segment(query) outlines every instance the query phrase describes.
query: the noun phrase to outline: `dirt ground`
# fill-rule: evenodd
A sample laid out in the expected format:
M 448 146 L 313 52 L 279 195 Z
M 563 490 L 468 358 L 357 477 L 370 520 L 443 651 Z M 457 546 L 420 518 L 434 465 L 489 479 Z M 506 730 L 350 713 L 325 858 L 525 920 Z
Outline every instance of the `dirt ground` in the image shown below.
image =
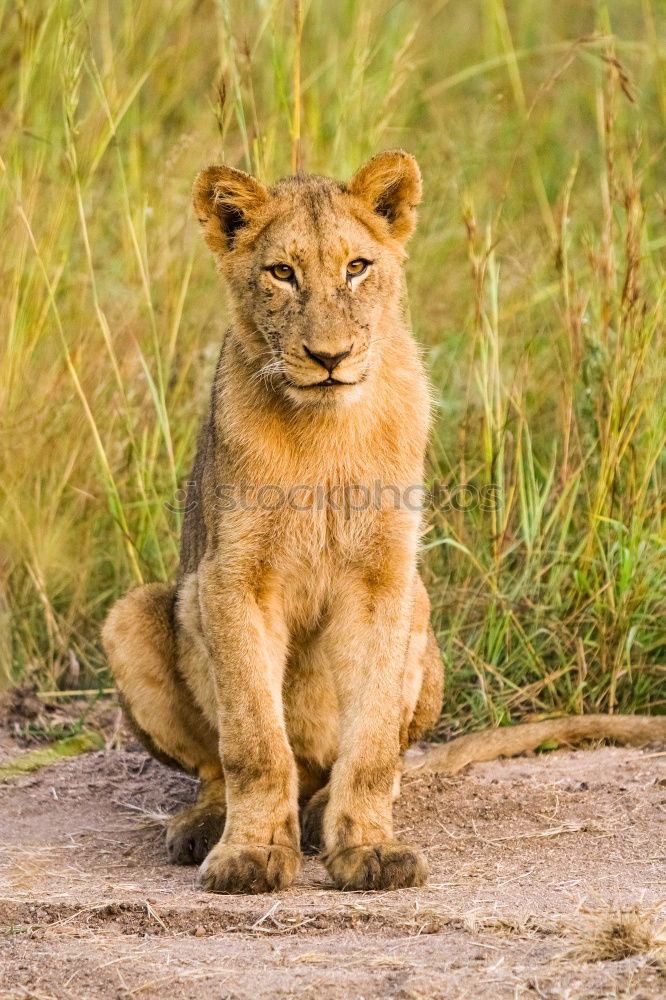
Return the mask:
M 453 778 L 417 772 L 406 780 L 395 817 L 399 836 L 421 846 L 430 862 L 428 887 L 387 893 L 342 893 L 333 889 L 320 862 L 307 859 L 295 887 L 267 897 L 213 896 L 198 890 L 195 870 L 169 866 L 164 849 L 164 817 L 193 796 L 194 782 L 161 766 L 131 744 L 123 750 L 106 750 L 76 758 L 0 784 L 0 999 L 73 1000 L 105 998 L 314 998 L 318 1000 L 527 998 L 557 1000 L 666 997 L 666 956 L 663 926 L 666 915 L 666 755 L 662 746 L 639 750 L 614 748 L 552 753 L 478 765 Z M 0 757 L 12 757 L 17 744 L 1 740 Z

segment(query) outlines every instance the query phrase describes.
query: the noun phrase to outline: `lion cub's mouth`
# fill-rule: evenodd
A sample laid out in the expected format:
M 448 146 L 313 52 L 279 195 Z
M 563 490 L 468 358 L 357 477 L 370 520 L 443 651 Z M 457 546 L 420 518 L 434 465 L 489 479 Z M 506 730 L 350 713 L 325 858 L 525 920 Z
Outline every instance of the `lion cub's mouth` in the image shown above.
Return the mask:
M 330 376 L 317 382 L 309 383 L 298 383 L 285 376 L 285 380 L 289 388 L 301 391 L 326 390 L 332 393 L 336 390 L 342 390 L 355 387 L 364 382 L 368 373 L 363 373 L 356 379 L 352 381 L 347 381 Z
M 341 386 L 353 386 L 358 384 L 358 381 L 350 382 L 343 381 L 330 376 L 323 380 L 315 383 L 304 385 L 297 385 L 293 383 L 294 387 L 305 390 Z

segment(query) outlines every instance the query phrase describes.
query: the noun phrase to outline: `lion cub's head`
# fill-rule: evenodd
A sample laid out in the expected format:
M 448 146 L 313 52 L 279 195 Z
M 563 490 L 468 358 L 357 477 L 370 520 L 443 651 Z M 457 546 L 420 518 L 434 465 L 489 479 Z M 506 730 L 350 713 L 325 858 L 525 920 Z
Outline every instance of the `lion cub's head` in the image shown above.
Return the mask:
M 268 189 L 246 173 L 226 166 L 212 166 L 200 172 L 193 189 L 194 206 L 206 239 L 231 290 L 236 330 L 252 373 L 299 405 L 326 405 L 354 399 L 377 370 L 382 341 L 395 321 L 401 293 L 404 246 L 415 225 L 415 209 L 421 196 L 421 178 L 415 159 L 403 152 L 380 153 L 359 170 L 348 185 L 314 175 L 291 176 Z

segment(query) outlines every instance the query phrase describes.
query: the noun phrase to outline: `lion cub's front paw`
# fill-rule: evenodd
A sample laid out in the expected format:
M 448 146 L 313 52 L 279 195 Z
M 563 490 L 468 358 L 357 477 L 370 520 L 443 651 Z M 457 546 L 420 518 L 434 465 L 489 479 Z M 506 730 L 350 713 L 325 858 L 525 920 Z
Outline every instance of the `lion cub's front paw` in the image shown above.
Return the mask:
M 343 890 L 386 890 L 422 885 L 425 881 L 428 873 L 427 864 L 422 854 L 411 847 L 400 843 L 383 843 L 375 845 L 366 845 L 344 849 L 326 858 L 326 866 L 337 887 Z
M 176 814 L 167 822 L 167 853 L 171 864 L 188 865 L 200 864 L 219 840 L 224 828 L 225 816 L 223 811 L 206 809 L 196 805 Z
M 292 882 L 298 872 L 300 865 L 300 855 L 293 849 L 277 845 L 261 845 L 255 844 L 241 845 L 220 843 L 213 849 L 200 867 L 200 883 L 205 890 L 220 893 L 258 893 L 269 892 L 284 888 Z

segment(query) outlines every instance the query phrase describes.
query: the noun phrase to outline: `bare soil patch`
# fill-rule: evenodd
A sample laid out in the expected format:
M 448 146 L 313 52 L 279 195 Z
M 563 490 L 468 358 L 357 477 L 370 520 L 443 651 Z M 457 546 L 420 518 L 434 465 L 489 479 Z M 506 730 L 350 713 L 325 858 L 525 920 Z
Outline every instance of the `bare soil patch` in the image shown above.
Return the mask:
M 389 893 L 341 893 L 333 889 L 319 861 L 306 859 L 296 886 L 268 897 L 213 896 L 198 890 L 195 869 L 173 868 L 165 859 L 163 817 L 193 797 L 194 782 L 165 768 L 135 748 L 87 754 L 0 785 L 0 998 L 170 998 L 316 998 L 320 1000 L 459 998 L 654 998 L 666 996 L 666 962 L 663 936 L 666 859 L 666 755 L 655 747 L 644 750 L 609 748 L 526 757 L 478 765 L 455 777 L 418 773 L 406 779 L 395 815 L 399 836 L 419 844 L 430 860 L 428 887 Z M 9 754 L 13 740 L 2 740 L 3 757 Z

